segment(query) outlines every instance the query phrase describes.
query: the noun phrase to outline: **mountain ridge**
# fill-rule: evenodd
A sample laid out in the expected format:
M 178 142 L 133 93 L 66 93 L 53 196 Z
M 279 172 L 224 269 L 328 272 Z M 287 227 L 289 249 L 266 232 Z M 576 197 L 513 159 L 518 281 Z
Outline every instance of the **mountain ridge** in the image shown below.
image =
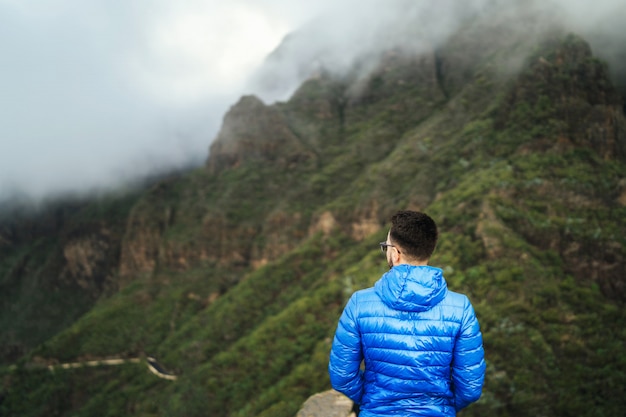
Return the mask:
M 165 415 L 292 416 L 306 397 L 329 388 L 325 367 L 330 340 L 343 304 L 352 291 L 371 285 L 386 268 L 375 244 L 383 238 L 388 217 L 398 208 L 426 209 L 439 223 L 442 238 L 431 263 L 443 268 L 449 287 L 472 298 L 484 333 L 488 364 L 487 382 L 482 399 L 463 415 L 610 415 L 622 409 L 626 367 L 623 355 L 624 247 L 625 137 L 623 106 L 602 62 L 594 59 L 587 44 L 576 36 L 556 35 L 541 44 L 512 37 L 479 46 L 483 25 L 466 26 L 446 43 L 417 57 L 388 50 L 374 71 L 336 78 L 324 70 L 307 79 L 288 101 L 265 105 L 259 98 L 245 97 L 231 108 L 211 149 L 206 166 L 160 182 L 120 204 L 115 198 L 73 211 L 68 224 L 79 233 L 57 241 L 53 232 L 41 243 L 15 247 L 2 260 L 2 289 L 33 279 L 31 286 L 73 264 L 80 275 L 98 266 L 97 242 L 89 239 L 116 224 L 120 248 L 111 286 L 57 333 L 5 357 L 18 364 L 17 372 L 3 372 L 4 411 L 8 415 Z M 68 362 L 81 357 L 136 356 L 148 350 L 180 376 L 175 383 L 152 380 L 134 367 L 48 375 L 24 369 L 32 356 Z M 36 249 L 56 268 L 37 267 Z M 0 306 L 17 309 L 5 296 Z M 73 294 L 58 287 L 58 294 L 69 298 Z M 276 135 L 285 147 L 271 141 Z

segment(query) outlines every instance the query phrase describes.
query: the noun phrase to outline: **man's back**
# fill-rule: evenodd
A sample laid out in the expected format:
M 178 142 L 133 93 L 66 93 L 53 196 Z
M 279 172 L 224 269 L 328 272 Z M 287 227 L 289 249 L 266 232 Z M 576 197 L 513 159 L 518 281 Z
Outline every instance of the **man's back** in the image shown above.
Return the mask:
M 352 296 L 341 317 L 331 352 L 329 370 L 333 387 L 360 404 L 362 417 L 381 415 L 455 415 L 457 411 L 479 398 L 484 380 L 485 367 L 481 333 L 472 307 L 466 296 L 448 290 L 440 269 L 427 266 L 398 265 L 385 274 L 373 288 L 359 291 Z M 361 360 L 365 360 L 365 372 L 359 370 Z

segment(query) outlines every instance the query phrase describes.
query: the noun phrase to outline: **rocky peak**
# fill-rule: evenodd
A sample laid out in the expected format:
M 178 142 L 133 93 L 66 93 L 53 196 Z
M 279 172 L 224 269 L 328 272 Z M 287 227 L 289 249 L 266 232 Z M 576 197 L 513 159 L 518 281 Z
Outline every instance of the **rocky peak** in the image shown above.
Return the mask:
M 308 159 L 311 155 L 307 152 L 305 147 L 291 129 L 285 116 L 276 106 L 267 106 L 257 97 L 249 95 L 241 98 L 227 113 L 224 118 L 222 127 L 217 137 L 211 146 L 207 166 L 211 172 L 218 172 L 224 169 L 236 167 L 245 162 L 252 161 L 263 161 L 275 163 L 286 166 L 304 159 Z
M 591 148 L 607 159 L 626 158 L 626 120 L 624 116 L 622 99 L 618 91 L 612 84 L 605 64 L 593 57 L 591 49 L 585 41 L 573 35 L 569 35 L 564 38 L 549 40 L 540 51 L 529 59 L 527 68 L 517 80 L 507 97 L 497 119 L 496 128 L 503 128 L 518 125 L 523 128 L 527 128 L 531 125 L 536 126 L 537 135 L 529 146 L 538 149 L 582 147 Z M 557 142 L 548 142 L 547 137 L 558 137 Z

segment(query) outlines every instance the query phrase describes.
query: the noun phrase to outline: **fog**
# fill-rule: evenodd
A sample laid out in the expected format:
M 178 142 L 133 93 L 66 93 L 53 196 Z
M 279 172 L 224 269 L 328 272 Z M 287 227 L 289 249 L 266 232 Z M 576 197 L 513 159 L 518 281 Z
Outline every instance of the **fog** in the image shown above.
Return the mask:
M 307 74 L 311 61 L 325 55 L 323 64 L 339 71 L 349 67 L 357 56 L 382 49 L 401 40 L 418 38 L 427 30 L 410 24 L 413 18 L 432 7 L 433 2 L 416 0 L 345 0 L 305 2 L 278 0 L 184 0 L 89 0 L 0 0 L 0 201 L 19 197 L 37 200 L 61 194 L 78 193 L 120 187 L 151 174 L 201 164 L 228 108 L 243 94 L 255 93 L 267 102 L 286 100 Z M 625 73 L 625 35 L 621 27 L 626 17 L 623 1 L 561 0 L 536 4 L 569 24 L 574 29 L 589 37 L 595 52 L 612 62 L 615 77 Z M 428 28 L 430 35 L 442 39 L 454 30 L 460 15 L 483 12 L 502 0 L 476 0 L 470 1 L 438 0 L 436 17 Z M 295 43 L 286 55 L 265 59 L 289 33 L 304 28 L 311 35 Z
M 156 172 L 202 163 L 207 156 L 209 144 L 219 128 L 224 112 L 244 91 L 245 79 L 286 34 L 331 2 L 323 1 L 300 9 L 284 1 L 262 0 L 190 0 L 178 2 L 167 0 L 45 0 L 0 0 L 0 200 L 17 197 L 39 199 L 55 195 L 109 189 Z
M 385 3 L 386 7 L 380 7 L 381 3 L 375 0 L 363 0 L 355 7 L 335 8 L 323 11 L 321 15 L 299 28 L 297 36 L 291 36 L 286 40 L 278 53 L 274 52 L 250 78 L 250 89 L 266 101 L 287 100 L 297 86 L 316 68 L 322 68 L 340 76 L 353 68 L 358 57 L 360 67 L 364 56 L 375 57 L 377 52 L 399 47 L 415 53 L 431 50 L 433 46 L 443 43 L 449 35 L 453 34 L 466 17 L 485 15 L 495 18 L 505 14 L 512 22 L 522 12 L 552 23 L 555 27 L 582 35 L 590 44 L 594 54 L 609 63 L 613 79 L 626 92 L 626 32 L 622 29 L 626 16 L 626 3 L 622 0 L 600 0 L 593 2 L 582 0 L 472 0 L 468 1 L 446 0 L 431 1 L 397 0 Z M 525 22 L 520 21 L 519 30 L 531 32 L 532 28 Z M 365 64 L 365 70 L 376 65 L 373 60 Z

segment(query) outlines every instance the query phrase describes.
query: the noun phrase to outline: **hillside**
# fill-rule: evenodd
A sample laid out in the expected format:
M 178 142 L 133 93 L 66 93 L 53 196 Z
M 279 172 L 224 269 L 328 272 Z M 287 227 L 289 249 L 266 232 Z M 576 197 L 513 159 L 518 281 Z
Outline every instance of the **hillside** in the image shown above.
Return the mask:
M 465 416 L 619 416 L 626 404 L 625 305 L 626 299 L 626 120 L 623 97 L 611 81 L 606 64 L 596 58 L 585 39 L 559 31 L 535 30 L 532 36 L 508 30 L 509 20 L 471 20 L 443 43 L 416 51 L 398 47 L 384 52 L 371 72 L 355 71 L 340 76 L 322 68 L 305 81 L 288 101 L 269 104 L 250 94 L 232 105 L 211 148 L 205 166 L 158 181 L 144 190 L 56 205 L 33 215 L 19 211 L 5 214 L 0 223 L 0 357 L 1 361 L 0 416 L 294 416 L 306 397 L 329 388 L 326 370 L 330 341 L 344 303 L 353 291 L 373 284 L 387 268 L 376 244 L 386 236 L 389 216 L 402 207 L 426 211 L 438 222 L 442 237 L 431 264 L 443 268 L 450 288 L 470 296 L 482 327 L 488 368 L 482 400 L 461 413 Z M 49 370 L 46 366 L 111 358 L 130 359 L 122 365 Z M 177 380 L 159 379 L 131 358 L 154 356 Z

